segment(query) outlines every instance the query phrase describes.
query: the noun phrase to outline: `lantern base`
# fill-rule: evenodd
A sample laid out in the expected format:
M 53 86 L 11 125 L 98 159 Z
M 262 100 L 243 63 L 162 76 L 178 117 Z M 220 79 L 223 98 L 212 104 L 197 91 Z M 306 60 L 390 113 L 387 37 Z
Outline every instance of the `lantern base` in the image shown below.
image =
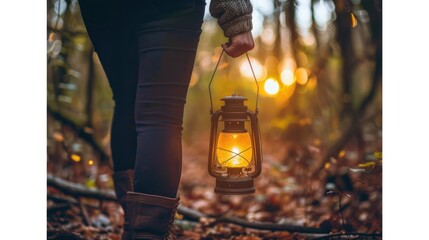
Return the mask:
M 238 195 L 251 194 L 255 193 L 253 178 L 247 176 L 245 177 L 230 178 L 228 177 L 216 177 L 216 185 L 214 191 L 216 194 L 229 195 Z

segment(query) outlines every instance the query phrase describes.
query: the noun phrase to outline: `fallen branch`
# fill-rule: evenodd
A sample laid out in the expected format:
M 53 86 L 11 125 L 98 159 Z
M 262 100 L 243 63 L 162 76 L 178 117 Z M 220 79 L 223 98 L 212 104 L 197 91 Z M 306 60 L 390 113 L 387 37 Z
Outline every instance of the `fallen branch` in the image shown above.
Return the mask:
M 285 224 L 281 224 L 266 222 L 250 222 L 246 220 L 239 218 L 227 216 L 228 217 L 224 217 L 214 218 L 214 222 L 209 225 L 213 225 L 219 223 L 229 223 L 237 225 L 244 227 L 258 229 L 263 230 L 280 231 L 284 231 L 306 233 L 326 233 L 330 232 L 323 229 L 307 227 L 294 225 Z M 199 221 L 203 218 L 207 218 L 211 217 L 193 209 L 188 208 L 183 206 L 179 206 L 178 212 L 187 218 L 194 221 Z
M 101 200 L 116 201 L 116 196 L 113 190 L 90 189 L 86 187 L 81 184 L 73 183 L 60 178 L 56 177 L 51 174 L 47 174 L 47 185 L 54 187 L 64 192 L 73 196 L 79 197 L 86 197 L 93 198 Z
M 199 221 L 203 218 L 207 218 L 208 216 L 196 210 L 180 205 L 179 204 L 178 210 L 179 214 L 183 215 L 185 217 L 190 220 L 195 221 Z
M 244 227 L 257 229 L 261 230 L 282 231 L 305 233 L 329 233 L 329 231 L 320 228 L 316 228 L 286 224 L 281 224 L 266 222 L 250 222 L 244 219 L 226 216 L 227 217 L 213 217 L 192 209 L 180 205 L 178 208 L 178 212 L 186 218 L 198 222 L 204 218 L 214 218 L 214 224 L 219 223 L 230 223 Z M 98 199 L 100 200 L 117 201 L 113 190 L 108 190 L 90 189 L 80 184 L 70 182 L 52 175 L 48 173 L 47 178 L 47 185 L 54 187 L 61 191 L 77 197 L 86 197 Z
M 54 229 L 56 230 L 49 230 L 47 231 L 48 233 L 47 239 L 50 240 L 66 240 L 64 239 L 71 240 L 83 240 L 83 238 L 79 235 L 70 231 L 64 230 L 58 230 Z
M 57 204 L 66 204 L 79 206 L 79 201 L 72 197 L 62 196 L 57 195 L 53 194 L 49 195 L 48 194 L 47 198 L 56 202 L 60 202 Z M 99 206 L 95 206 L 87 203 L 82 203 L 84 204 L 86 208 L 97 209 L 99 209 Z
M 101 163 L 102 162 L 107 162 L 108 158 L 108 154 L 105 151 L 97 142 L 92 134 L 85 131 L 85 127 L 80 126 L 57 111 L 48 105 L 47 109 L 47 113 L 51 115 L 56 120 L 60 122 L 64 125 L 67 126 L 77 133 L 77 136 L 85 141 L 99 154 Z
M 301 226 L 286 224 L 280 224 L 268 222 L 250 222 L 246 220 L 234 217 L 221 217 L 214 222 L 219 223 L 229 223 L 237 225 L 244 227 L 262 230 L 279 231 L 297 232 L 302 233 L 329 233 L 329 231 L 325 229 Z
M 84 204 L 81 200 L 80 198 L 79 201 L 79 207 L 80 207 L 84 222 L 87 226 L 91 226 L 92 224 L 92 222 L 89 216 L 87 209 Z
M 64 210 L 70 208 L 71 204 L 69 203 L 62 203 L 58 204 L 55 204 L 57 205 L 47 207 L 47 210 L 48 214 L 51 213 L 58 211 Z
M 332 239 L 334 239 L 334 237 L 340 237 L 351 236 L 368 237 L 374 238 L 378 237 L 382 237 L 382 233 L 347 233 L 348 234 L 342 233 L 335 233 L 331 234 L 315 238 L 312 239 L 315 240 Z M 360 237 L 359 239 L 361 239 Z

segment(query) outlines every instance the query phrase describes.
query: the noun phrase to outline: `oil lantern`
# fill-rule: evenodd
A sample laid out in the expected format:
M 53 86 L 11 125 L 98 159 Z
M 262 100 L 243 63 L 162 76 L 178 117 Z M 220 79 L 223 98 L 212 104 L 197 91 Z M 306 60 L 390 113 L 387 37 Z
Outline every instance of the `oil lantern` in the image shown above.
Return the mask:
M 248 110 L 248 108 L 244 103 L 247 98 L 238 95 L 234 93 L 221 99 L 224 103 L 220 110 L 213 112 L 213 107 L 211 109 L 211 126 L 210 141 L 208 163 L 208 170 L 211 176 L 216 177 L 216 184 L 214 192 L 218 194 L 230 195 L 243 194 L 250 194 L 255 192 L 254 183 L 253 179 L 260 175 L 262 160 L 260 134 L 257 115 L 257 100 L 255 111 Z M 211 97 L 210 85 L 213 79 L 214 72 L 209 87 L 211 106 L 213 106 Z M 219 128 L 219 122 L 223 122 L 223 130 Z M 216 64 L 215 73 L 217 68 Z

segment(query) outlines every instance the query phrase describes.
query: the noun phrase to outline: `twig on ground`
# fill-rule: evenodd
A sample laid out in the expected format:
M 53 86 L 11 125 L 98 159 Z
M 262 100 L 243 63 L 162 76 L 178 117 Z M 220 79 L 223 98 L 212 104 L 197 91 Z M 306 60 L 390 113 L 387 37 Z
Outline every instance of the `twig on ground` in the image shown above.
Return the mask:
M 348 234 L 340 233 L 335 233 L 319 237 L 315 238 L 312 239 L 315 240 L 331 239 L 335 239 L 335 237 L 353 236 L 366 237 L 370 237 L 374 238 L 378 237 L 382 237 L 382 233 L 359 233 L 353 232 L 355 233 L 346 233 Z M 361 239 L 360 237 L 359 239 Z
M 113 190 L 104 190 L 90 189 L 80 184 L 70 182 L 60 178 L 52 176 L 52 175 L 48 173 L 47 180 L 48 185 L 56 188 L 64 192 L 77 197 L 88 197 L 97 199 L 102 200 L 117 201 L 115 194 Z M 280 231 L 284 231 L 308 233 L 327 233 L 327 231 L 322 229 L 291 225 L 287 224 L 281 224 L 262 222 L 250 222 L 246 220 L 238 218 L 232 217 L 220 217 L 215 219 L 215 223 L 229 223 L 234 224 L 245 227 L 263 230 Z M 210 216 L 195 210 L 182 206 L 178 206 L 178 212 L 187 218 L 193 221 L 199 221 L 203 218 L 209 218 Z
M 179 205 L 178 212 L 192 221 L 199 222 L 203 218 L 213 218 L 215 223 L 230 223 L 244 227 L 262 230 L 280 231 L 284 231 L 304 233 L 328 233 L 328 231 L 324 229 L 286 224 L 280 224 L 268 222 L 250 222 L 244 219 L 229 216 L 213 217 L 210 216 L 193 209 Z M 90 189 L 80 184 L 70 182 L 48 174 L 47 179 L 48 185 L 56 188 L 66 193 L 76 196 L 81 196 L 99 199 L 100 200 L 117 201 L 113 190 L 104 190 Z
M 61 196 L 54 194 L 50 194 L 52 195 L 48 195 L 47 198 L 60 203 L 61 204 L 66 203 L 70 205 L 72 204 L 77 205 L 79 205 L 79 201 L 78 201 L 74 198 L 73 197 Z M 87 203 L 83 203 L 87 209 L 90 208 L 94 209 L 98 209 L 101 207 L 93 205 Z
M 92 222 L 89 216 L 87 209 L 85 205 L 79 197 L 79 207 L 80 207 L 84 222 L 84 224 L 87 224 L 87 226 L 91 226 L 92 224 Z
M 53 206 L 47 207 L 47 211 L 48 213 L 52 213 L 56 211 L 59 211 L 64 210 L 70 208 L 71 204 L 69 203 L 59 203 L 61 204 L 57 204 Z
M 69 119 L 65 116 L 48 105 L 47 109 L 47 113 L 51 115 L 54 119 L 58 121 L 62 124 L 69 127 L 70 128 L 77 133 L 78 137 L 84 140 L 85 141 L 99 154 L 101 163 L 102 162 L 107 162 L 109 158 L 107 153 L 105 151 L 99 144 L 92 134 L 85 131 L 85 126 L 80 126 L 78 125 L 70 119 Z
M 301 226 L 286 224 L 281 224 L 266 222 L 250 222 L 246 220 L 234 217 L 221 217 L 214 222 L 219 223 L 230 223 L 238 225 L 244 227 L 257 229 L 261 230 L 282 231 L 294 232 L 305 233 L 328 233 L 329 231 L 320 228 L 316 228 Z
M 109 190 L 91 189 L 86 187 L 81 184 L 73 183 L 60 178 L 56 177 L 51 174 L 47 174 L 47 182 L 48 186 L 51 186 L 56 188 L 66 193 L 76 197 L 76 196 L 93 198 L 101 200 L 117 201 L 116 198 L 115 194 L 113 190 Z

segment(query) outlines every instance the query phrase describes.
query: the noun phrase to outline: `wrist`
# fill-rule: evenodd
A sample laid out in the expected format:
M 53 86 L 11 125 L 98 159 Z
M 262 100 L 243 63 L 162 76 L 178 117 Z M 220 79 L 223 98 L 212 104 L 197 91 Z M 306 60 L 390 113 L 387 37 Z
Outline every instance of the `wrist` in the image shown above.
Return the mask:
M 222 24 L 221 27 L 223 30 L 225 36 L 229 38 L 230 38 L 243 33 L 248 32 L 252 30 L 252 18 L 251 14 L 246 14 L 226 23 Z

